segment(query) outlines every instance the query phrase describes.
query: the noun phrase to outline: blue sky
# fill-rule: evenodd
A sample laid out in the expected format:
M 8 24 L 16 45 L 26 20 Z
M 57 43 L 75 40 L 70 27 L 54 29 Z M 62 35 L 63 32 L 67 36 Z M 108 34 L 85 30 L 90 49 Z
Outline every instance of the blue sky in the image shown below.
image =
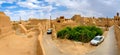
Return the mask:
M 70 18 L 74 15 L 76 14 L 80 14 L 81 16 L 90 17 L 94 17 L 92 16 L 99 17 L 111 17 L 111 18 L 117 13 L 115 12 L 120 12 L 120 0 L 119 1 L 117 0 L 0 0 L 0 11 L 1 11 L 5 12 L 9 17 L 10 15 L 11 20 L 19 20 L 20 16 L 23 20 L 28 20 L 30 18 L 38 18 L 40 19 L 49 18 L 51 15 L 53 19 L 60 16 L 65 16 L 66 18 Z

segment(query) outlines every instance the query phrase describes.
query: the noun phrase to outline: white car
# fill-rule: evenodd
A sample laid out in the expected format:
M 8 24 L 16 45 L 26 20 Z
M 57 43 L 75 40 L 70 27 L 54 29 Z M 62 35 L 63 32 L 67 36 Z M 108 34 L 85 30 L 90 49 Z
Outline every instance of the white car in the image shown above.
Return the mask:
M 47 32 L 47 34 L 52 34 L 52 29 L 48 29 Z
M 104 36 L 97 36 L 91 40 L 90 43 L 92 45 L 96 45 L 96 46 L 101 43 L 104 39 Z

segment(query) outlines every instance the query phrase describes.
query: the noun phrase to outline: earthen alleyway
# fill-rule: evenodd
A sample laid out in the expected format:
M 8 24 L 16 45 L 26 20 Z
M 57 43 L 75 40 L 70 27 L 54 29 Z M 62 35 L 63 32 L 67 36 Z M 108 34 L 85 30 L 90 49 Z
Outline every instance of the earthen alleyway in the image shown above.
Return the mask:
M 105 39 L 102 44 L 99 45 L 101 46 L 99 46 L 94 50 L 89 53 L 85 54 L 88 55 L 118 55 L 118 51 L 116 43 L 116 41 L 114 33 L 114 26 L 113 26 L 109 28 L 108 34 L 106 38 Z
M 45 55 L 69 55 L 71 54 L 66 54 L 61 51 L 59 50 L 61 49 L 58 49 L 54 42 L 52 40 L 51 35 L 49 35 L 45 33 L 43 37 L 43 38 L 42 42 L 44 47 L 45 53 Z

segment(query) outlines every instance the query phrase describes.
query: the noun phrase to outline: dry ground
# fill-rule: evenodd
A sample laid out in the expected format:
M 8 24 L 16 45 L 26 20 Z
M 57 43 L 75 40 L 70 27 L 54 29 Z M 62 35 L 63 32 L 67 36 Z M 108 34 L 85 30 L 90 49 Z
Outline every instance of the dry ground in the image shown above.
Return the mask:
M 30 36 L 22 35 L 17 35 L 13 34 L 6 36 L 5 37 L 0 39 L 0 55 L 36 55 L 36 42 L 37 44 L 36 39 L 37 39 L 36 36 L 33 35 L 35 33 L 30 32 L 32 33 L 28 33 L 32 35 L 31 37 Z
M 72 55 L 82 55 L 88 52 L 93 49 L 95 49 L 95 46 L 91 46 L 89 43 L 85 43 L 83 44 L 80 42 L 76 42 L 68 40 L 62 39 L 58 39 L 56 40 L 55 40 L 57 47 L 64 53 L 68 53 Z
M 89 44 L 91 43 L 86 43 L 82 44 L 81 42 L 77 42 L 64 39 L 58 39 L 54 40 L 54 41 L 59 49 L 64 53 L 68 53 L 72 55 L 83 55 L 91 51 L 92 50 L 96 49 L 96 46 L 93 46 Z M 103 35 L 104 36 L 106 37 L 108 31 L 105 31 Z

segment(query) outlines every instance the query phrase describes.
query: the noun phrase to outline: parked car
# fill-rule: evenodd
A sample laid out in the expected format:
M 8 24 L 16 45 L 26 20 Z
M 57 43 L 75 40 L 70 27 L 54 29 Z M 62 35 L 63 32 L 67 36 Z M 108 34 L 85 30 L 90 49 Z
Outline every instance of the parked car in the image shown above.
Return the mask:
M 47 34 L 52 34 L 52 29 L 48 29 L 47 32 Z
M 98 46 L 96 45 L 98 45 L 104 40 L 104 36 L 97 36 L 91 40 L 90 43 L 92 45 Z

